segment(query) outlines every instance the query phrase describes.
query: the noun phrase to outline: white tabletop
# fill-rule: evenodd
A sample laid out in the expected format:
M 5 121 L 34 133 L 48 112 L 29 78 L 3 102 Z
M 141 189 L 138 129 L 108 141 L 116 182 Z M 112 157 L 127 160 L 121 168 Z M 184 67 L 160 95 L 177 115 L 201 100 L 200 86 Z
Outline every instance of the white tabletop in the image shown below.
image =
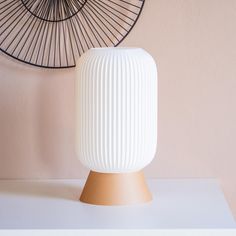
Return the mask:
M 153 202 L 137 206 L 110 207 L 106 206 L 95 206 L 82 203 L 78 201 L 84 182 L 81 180 L 60 180 L 28 181 L 0 181 L 0 229 L 189 229 L 193 228 L 195 229 L 236 228 L 235 222 L 221 190 L 216 180 L 212 179 L 160 179 L 156 180 L 149 180 L 148 183 L 153 194 Z

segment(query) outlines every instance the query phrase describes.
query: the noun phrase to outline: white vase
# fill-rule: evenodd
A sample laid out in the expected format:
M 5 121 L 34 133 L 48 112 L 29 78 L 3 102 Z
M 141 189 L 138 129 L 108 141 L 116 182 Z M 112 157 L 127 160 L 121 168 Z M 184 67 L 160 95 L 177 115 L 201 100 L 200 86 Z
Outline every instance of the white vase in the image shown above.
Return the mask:
M 138 48 L 116 48 L 92 48 L 79 59 L 77 68 L 76 87 L 76 150 L 79 160 L 87 167 L 95 172 L 108 173 L 126 173 L 139 171 L 151 162 L 155 156 L 157 140 L 157 72 L 156 65 L 153 59 L 145 50 Z
M 76 84 L 76 109 L 77 113 L 76 142 L 76 149 L 78 157 L 83 164 L 90 169 L 99 172 L 116 173 L 138 171 L 150 163 L 154 157 L 156 149 L 157 137 L 157 72 L 155 63 L 151 56 L 144 49 L 134 48 L 96 48 L 90 50 L 80 58 L 78 65 Z

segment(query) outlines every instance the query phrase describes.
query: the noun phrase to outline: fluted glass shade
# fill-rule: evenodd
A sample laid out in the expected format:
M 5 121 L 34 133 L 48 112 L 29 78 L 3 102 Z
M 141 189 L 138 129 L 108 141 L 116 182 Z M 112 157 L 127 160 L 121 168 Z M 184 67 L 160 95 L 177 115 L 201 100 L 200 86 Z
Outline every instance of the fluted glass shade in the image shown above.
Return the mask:
M 77 75 L 76 80 L 76 150 L 78 157 L 83 164 L 90 169 L 97 172 L 110 173 L 121 173 L 137 171 L 149 164 L 155 156 L 157 140 L 157 72 L 156 65 L 153 59 L 147 52 L 142 49 L 136 48 L 94 48 L 85 53 L 79 60 L 76 70 Z

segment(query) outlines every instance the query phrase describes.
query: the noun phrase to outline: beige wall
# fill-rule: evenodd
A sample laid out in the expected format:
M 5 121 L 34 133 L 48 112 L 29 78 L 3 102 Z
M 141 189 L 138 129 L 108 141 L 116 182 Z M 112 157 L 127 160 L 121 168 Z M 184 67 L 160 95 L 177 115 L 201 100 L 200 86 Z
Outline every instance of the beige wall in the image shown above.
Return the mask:
M 227 198 L 236 216 L 236 46 L 236 0 L 146 0 L 146 4 L 141 18 L 122 46 L 134 46 L 143 47 L 152 54 L 158 63 L 159 71 L 159 140 L 157 157 L 150 166 L 146 168 L 146 175 L 150 177 L 215 177 L 219 178 Z M 23 65 L 10 59 L 4 55 L 0 55 L 0 178 L 85 178 L 87 170 L 81 166 L 76 158 L 73 147 L 74 139 L 74 69 L 60 71 L 44 70 Z

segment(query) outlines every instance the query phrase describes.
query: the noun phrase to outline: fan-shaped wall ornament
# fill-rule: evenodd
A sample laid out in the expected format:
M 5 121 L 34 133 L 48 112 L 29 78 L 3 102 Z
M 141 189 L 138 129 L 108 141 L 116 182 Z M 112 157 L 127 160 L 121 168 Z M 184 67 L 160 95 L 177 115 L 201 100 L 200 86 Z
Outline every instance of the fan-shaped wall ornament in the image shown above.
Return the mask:
M 97 47 L 110 47 L 117 46 L 127 36 L 134 26 L 140 16 L 145 0 L 0 0 L 0 50 L 12 57 L 23 62 L 40 67 L 51 68 L 67 68 L 75 66 L 76 59 L 90 48 Z

